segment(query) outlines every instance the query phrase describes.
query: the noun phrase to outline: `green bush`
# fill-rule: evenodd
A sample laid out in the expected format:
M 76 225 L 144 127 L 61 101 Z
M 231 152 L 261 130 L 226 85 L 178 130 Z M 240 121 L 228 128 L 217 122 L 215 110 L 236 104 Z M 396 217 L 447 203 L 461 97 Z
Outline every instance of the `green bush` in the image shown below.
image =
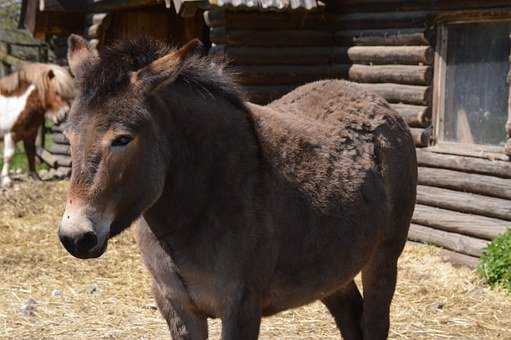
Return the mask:
M 493 287 L 498 286 L 502 287 L 511 293 L 511 229 L 497 238 L 489 244 L 483 253 L 478 270 L 485 280 L 489 284 Z

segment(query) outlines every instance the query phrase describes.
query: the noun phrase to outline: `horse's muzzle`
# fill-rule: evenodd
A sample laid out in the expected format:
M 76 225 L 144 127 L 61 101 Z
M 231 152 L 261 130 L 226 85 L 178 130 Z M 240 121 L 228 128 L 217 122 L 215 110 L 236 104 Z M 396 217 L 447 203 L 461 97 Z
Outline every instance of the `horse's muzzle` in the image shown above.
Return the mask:
M 107 237 L 104 232 L 97 232 L 91 220 L 84 214 L 82 208 L 71 212 L 66 208 L 58 233 L 60 241 L 66 250 L 72 255 L 81 259 L 96 258 L 100 256 L 105 252 L 107 245 Z

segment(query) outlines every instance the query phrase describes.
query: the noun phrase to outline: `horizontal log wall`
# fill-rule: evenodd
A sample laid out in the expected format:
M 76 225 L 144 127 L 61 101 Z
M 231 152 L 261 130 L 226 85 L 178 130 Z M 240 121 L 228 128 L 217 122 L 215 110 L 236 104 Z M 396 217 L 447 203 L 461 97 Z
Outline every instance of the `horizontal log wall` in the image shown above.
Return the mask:
M 250 101 L 261 104 L 265 104 L 285 94 L 300 85 L 313 81 L 323 79 L 346 78 L 349 70 L 348 59 L 348 48 L 344 46 L 336 46 L 334 30 L 331 21 L 322 10 L 304 12 L 300 11 L 281 13 L 263 13 L 255 11 L 233 11 L 216 9 L 205 12 L 204 18 L 210 29 L 210 38 L 212 45 L 210 55 L 224 56 L 230 62 L 238 83 L 242 85 Z
M 472 257 L 458 256 L 452 253 L 447 253 L 446 258 L 455 262 L 471 266 L 475 265 L 482 251 L 479 247 L 485 245 L 499 235 L 511 229 L 511 166 L 509 162 L 497 161 L 472 157 L 448 155 L 436 153 L 428 149 L 417 149 L 417 156 L 419 167 L 418 171 L 417 204 L 412 218 L 413 226 L 409 235 L 410 239 L 434 244 L 458 253 L 461 253 Z
M 334 35 L 336 46 L 347 48 L 346 53 L 351 66 L 348 73 L 348 79 L 362 84 L 365 89 L 378 94 L 385 98 L 413 129 L 412 134 L 417 147 L 425 147 L 430 144 L 431 136 L 431 129 L 426 129 L 431 125 L 433 65 L 435 34 L 431 26 L 432 12 L 418 9 L 412 11 L 406 10 L 396 11 L 393 4 L 389 3 L 378 12 L 369 11 L 363 6 L 357 10 L 358 3 L 347 12 L 344 4 L 332 19 L 335 24 L 336 30 Z

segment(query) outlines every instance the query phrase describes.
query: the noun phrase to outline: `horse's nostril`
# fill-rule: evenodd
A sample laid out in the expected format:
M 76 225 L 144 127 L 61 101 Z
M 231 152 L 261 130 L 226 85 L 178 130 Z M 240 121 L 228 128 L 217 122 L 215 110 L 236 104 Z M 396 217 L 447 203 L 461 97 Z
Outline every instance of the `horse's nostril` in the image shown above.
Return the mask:
M 96 234 L 90 231 L 83 234 L 77 239 L 76 244 L 77 247 L 79 251 L 89 251 L 94 248 L 97 244 L 98 240 Z

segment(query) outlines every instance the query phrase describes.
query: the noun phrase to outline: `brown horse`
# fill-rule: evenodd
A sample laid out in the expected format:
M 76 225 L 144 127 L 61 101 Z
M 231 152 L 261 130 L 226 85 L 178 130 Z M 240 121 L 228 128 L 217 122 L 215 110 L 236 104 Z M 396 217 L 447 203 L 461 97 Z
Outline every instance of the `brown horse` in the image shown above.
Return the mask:
M 57 65 L 51 64 L 27 63 L 20 66 L 17 71 L 5 77 L 0 80 L 0 137 L 4 137 L 4 162 L 1 174 L 1 186 L 8 186 L 12 183 L 9 174 L 10 161 L 15 151 L 17 141 L 23 141 L 25 150 L 27 156 L 30 176 L 37 179 L 39 178 L 35 168 L 35 156 L 36 152 L 35 143 L 39 127 L 44 123 L 45 115 L 54 120 L 58 120 L 69 108 L 70 102 L 74 96 L 74 86 L 72 77 L 67 70 Z
M 207 339 L 207 318 L 222 318 L 222 339 L 257 339 L 261 317 L 320 300 L 327 306 L 345 339 L 385 339 L 389 328 L 389 309 L 395 288 L 398 259 L 405 243 L 415 201 L 417 168 L 414 145 L 406 124 L 381 98 L 365 92 L 355 84 L 337 80 L 317 82 L 302 87 L 266 107 L 244 103 L 223 68 L 197 53 L 200 44 L 196 40 L 176 51 L 144 39 L 96 52 L 78 35 L 69 38 L 69 63 L 80 84 L 80 93 L 70 112 L 68 135 L 70 139 L 73 167 L 67 205 L 59 231 L 61 242 L 70 253 L 79 258 L 98 258 L 106 250 L 108 239 L 118 234 L 141 216 L 137 239 L 147 267 L 152 275 L 156 301 L 174 339 Z M 364 296 L 360 294 L 353 278 L 361 271 Z

